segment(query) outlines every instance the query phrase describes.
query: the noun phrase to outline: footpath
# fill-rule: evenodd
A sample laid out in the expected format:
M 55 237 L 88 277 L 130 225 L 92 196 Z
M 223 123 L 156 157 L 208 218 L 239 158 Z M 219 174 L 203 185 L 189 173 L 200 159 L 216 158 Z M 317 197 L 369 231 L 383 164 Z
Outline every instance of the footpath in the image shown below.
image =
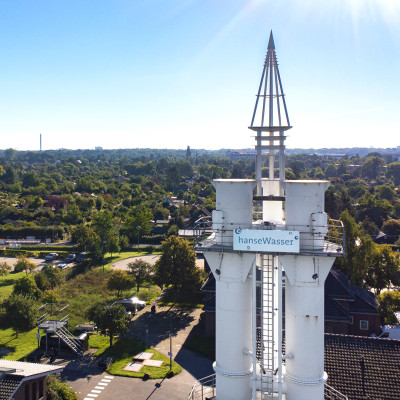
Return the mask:
M 137 313 L 130 324 L 130 330 L 126 336 L 139 339 L 168 357 L 168 352 L 172 349 L 173 359 L 182 366 L 182 372 L 171 379 L 149 380 L 145 381 L 135 378 L 129 378 L 116 376 L 110 379 L 109 375 L 97 369 L 95 362 L 89 355 L 81 360 L 72 361 L 66 365 L 62 376 L 78 394 L 79 400 L 94 399 L 103 400 L 124 400 L 128 399 L 141 400 L 155 400 L 176 399 L 186 400 L 195 381 L 213 373 L 211 360 L 201 356 L 187 349 L 183 345 L 194 326 L 198 323 L 202 309 L 182 309 L 156 305 L 156 312 L 153 316 L 149 305 Z M 96 391 L 96 387 L 103 384 L 105 378 L 108 386 Z

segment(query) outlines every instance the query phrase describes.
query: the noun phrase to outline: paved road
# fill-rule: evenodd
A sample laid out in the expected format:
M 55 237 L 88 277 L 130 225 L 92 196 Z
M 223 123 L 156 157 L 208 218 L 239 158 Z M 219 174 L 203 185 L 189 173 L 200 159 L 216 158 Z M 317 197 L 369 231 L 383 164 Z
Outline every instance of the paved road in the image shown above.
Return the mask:
M 127 270 L 128 268 L 128 264 L 135 261 L 135 260 L 139 260 L 139 259 L 147 262 L 152 265 L 160 258 L 160 255 L 145 255 L 143 256 L 133 257 L 120 260 L 112 264 L 112 268 L 115 269 Z M 196 259 L 196 265 L 200 268 L 204 268 L 204 259 Z
M 5 262 L 11 266 L 14 267 L 15 263 L 19 260 L 17 258 L 13 257 L 6 257 L 0 256 L 0 262 Z M 37 265 L 44 264 L 45 260 L 42 258 L 28 258 L 30 261 Z
M 36 265 L 36 267 L 33 271 L 38 272 L 48 263 L 46 263 L 44 258 L 29 258 L 27 259 Z M 13 257 L 4 257 L 0 256 L 0 262 L 5 262 L 14 268 L 15 265 L 18 260 L 17 258 Z M 63 263 L 63 259 L 58 259 L 53 262 L 54 264 Z M 69 268 L 74 266 L 77 264 L 73 263 L 68 263 L 65 268 Z
M 168 307 L 158 307 L 155 317 L 151 315 L 149 305 L 135 316 L 131 324 L 131 328 L 127 336 L 139 338 L 166 356 L 170 348 L 170 341 L 166 331 L 172 329 L 172 351 L 174 360 L 182 366 L 183 370 L 180 374 L 170 379 L 144 381 L 136 378 L 114 377 L 97 369 L 95 360 L 87 354 L 83 359 L 71 362 L 66 366 L 62 375 L 77 393 L 79 400 L 93 399 L 106 400 L 124 400 L 128 399 L 141 400 L 147 400 L 186 399 L 195 381 L 212 373 L 212 361 L 182 347 L 192 329 L 198 322 L 201 311 L 200 309 L 186 310 L 181 310 Z

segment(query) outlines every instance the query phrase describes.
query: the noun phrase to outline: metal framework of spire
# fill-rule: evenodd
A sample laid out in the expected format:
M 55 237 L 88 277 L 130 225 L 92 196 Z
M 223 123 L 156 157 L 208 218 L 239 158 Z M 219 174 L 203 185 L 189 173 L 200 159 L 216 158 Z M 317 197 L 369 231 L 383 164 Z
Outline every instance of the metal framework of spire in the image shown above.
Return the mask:
M 269 158 L 269 179 L 274 180 L 275 151 L 279 151 L 279 180 L 284 182 L 285 174 L 284 151 L 285 131 L 291 128 L 280 76 L 272 32 L 271 30 L 268 46 L 268 49 L 258 91 L 254 110 L 251 122 L 250 129 L 256 132 L 255 141 L 256 139 L 256 168 L 257 194 L 263 196 L 261 183 L 262 175 L 262 155 L 267 154 Z

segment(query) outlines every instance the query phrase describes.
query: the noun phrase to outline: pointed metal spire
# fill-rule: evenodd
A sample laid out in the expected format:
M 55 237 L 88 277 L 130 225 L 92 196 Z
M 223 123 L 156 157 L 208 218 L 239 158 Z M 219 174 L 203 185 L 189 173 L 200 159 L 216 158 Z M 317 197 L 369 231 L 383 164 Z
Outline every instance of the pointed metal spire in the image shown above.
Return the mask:
M 272 30 L 271 29 L 270 36 L 268 46 L 268 50 L 274 50 L 275 48 L 275 46 L 273 38 Z
M 275 151 L 279 151 L 279 181 L 285 180 L 284 151 L 285 131 L 291 128 L 281 81 L 275 50 L 275 46 L 272 31 L 271 31 L 268 44 L 268 49 L 262 74 L 250 127 L 248 128 L 258 133 L 255 137 L 256 141 L 255 147 L 257 152 L 256 163 L 257 194 L 262 195 L 261 182 L 262 154 L 268 154 L 269 158 L 269 179 L 274 180 Z

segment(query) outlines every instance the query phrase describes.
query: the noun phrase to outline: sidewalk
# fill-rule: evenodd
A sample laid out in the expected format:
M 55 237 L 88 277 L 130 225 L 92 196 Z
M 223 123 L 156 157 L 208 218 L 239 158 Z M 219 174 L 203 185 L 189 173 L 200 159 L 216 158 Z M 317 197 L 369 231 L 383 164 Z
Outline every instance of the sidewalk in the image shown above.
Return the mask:
M 213 373 L 211 360 L 201 356 L 183 347 L 185 342 L 193 327 L 197 325 L 202 309 L 181 309 L 157 306 L 155 315 L 151 316 L 150 305 L 136 314 L 132 320 L 127 337 L 140 339 L 167 357 L 170 350 L 170 339 L 167 331 L 171 330 L 171 336 L 173 359 L 182 366 L 182 372 L 170 379 L 151 380 L 145 381 L 136 378 L 114 377 L 108 388 L 98 395 L 97 400 L 124 400 L 131 398 L 138 400 L 162 400 L 169 399 L 186 400 L 195 381 Z M 70 363 L 65 368 L 62 377 L 67 379 L 72 388 L 78 393 L 79 400 L 84 400 L 89 392 L 94 388 L 97 383 L 108 374 L 97 369 L 96 362 L 89 357 L 84 357 L 81 361 L 77 360 Z

